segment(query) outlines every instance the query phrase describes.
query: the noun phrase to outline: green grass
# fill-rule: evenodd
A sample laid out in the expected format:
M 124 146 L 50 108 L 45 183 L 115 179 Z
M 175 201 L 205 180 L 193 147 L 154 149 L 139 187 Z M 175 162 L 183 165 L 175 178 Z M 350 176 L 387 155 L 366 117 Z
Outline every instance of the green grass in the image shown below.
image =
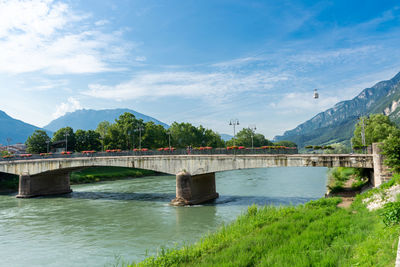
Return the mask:
M 119 167 L 91 167 L 77 172 L 73 172 L 71 175 L 70 180 L 72 184 L 89 183 L 101 181 L 106 180 L 114 180 L 129 177 L 131 178 L 152 175 L 156 174 L 154 171 L 138 169 Z
M 362 205 L 355 205 L 348 209 L 338 208 L 339 198 L 329 198 L 311 202 L 295 207 L 259 207 L 253 206 L 249 207 L 247 212 L 230 225 L 222 227 L 219 231 L 206 237 L 194 245 L 185 246 L 179 249 L 162 249 L 157 256 L 150 257 L 132 266 L 394 266 L 400 227 L 396 225 L 388 228 L 383 224 L 382 219 L 377 212 L 370 212 Z
M 0 178 L 0 192 L 4 191 L 5 192 L 13 191 L 18 189 L 19 177 L 15 175 L 7 174 L 2 174 Z
M 352 177 L 355 181 L 352 183 L 351 188 L 353 190 L 358 190 L 368 183 L 367 175 L 364 169 L 353 168 L 345 167 L 336 167 L 331 169 L 328 175 L 328 187 L 331 193 L 341 192 L 345 190 L 345 183 Z

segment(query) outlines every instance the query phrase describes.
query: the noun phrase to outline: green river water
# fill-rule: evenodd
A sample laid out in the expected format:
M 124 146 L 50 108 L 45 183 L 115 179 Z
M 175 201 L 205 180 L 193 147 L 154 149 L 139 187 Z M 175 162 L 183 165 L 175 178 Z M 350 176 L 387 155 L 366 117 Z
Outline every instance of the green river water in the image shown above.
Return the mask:
M 175 197 L 175 176 L 156 176 L 72 186 L 74 193 L 55 197 L 41 197 L 29 199 L 16 199 L 14 195 L 0 195 L 0 266 L 113 266 L 120 259 L 126 262 L 139 261 L 155 253 L 162 247 L 172 247 L 195 242 L 206 233 L 217 230 L 221 225 L 229 223 L 254 203 L 260 205 L 295 205 L 323 197 L 326 190 L 326 168 L 297 168 L 293 167 L 228 171 L 216 174 L 216 186 L 221 198 L 210 204 L 187 207 L 177 207 L 169 206 L 169 201 Z

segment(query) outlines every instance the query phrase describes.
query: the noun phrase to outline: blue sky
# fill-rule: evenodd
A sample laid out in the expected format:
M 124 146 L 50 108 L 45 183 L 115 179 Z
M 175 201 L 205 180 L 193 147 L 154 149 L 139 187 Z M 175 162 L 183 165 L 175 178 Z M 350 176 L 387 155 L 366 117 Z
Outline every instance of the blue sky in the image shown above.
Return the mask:
M 353 98 L 363 89 L 371 86 L 378 81 L 392 78 L 400 69 L 400 3 L 396 1 L 312 1 L 188 0 L 94 1 L 57 1 L 47 0 L 25 1 L 0 1 L 0 109 L 13 117 L 41 127 L 65 113 L 79 109 L 130 108 L 170 124 L 174 121 L 191 123 L 213 129 L 221 133 L 233 134 L 228 122 L 236 117 L 244 128 L 255 124 L 258 131 L 270 138 L 294 127 L 338 102 Z M 320 99 L 314 100 L 312 96 L 314 87 L 319 89 Z

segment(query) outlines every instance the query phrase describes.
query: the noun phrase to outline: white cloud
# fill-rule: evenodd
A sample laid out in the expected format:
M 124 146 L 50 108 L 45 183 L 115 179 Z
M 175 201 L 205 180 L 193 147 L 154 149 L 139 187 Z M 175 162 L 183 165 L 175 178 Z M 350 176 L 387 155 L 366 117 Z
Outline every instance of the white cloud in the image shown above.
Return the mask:
M 80 16 L 75 15 L 66 4 L 49 0 L 15 1 L 17 0 L 8 1 L 0 0 L 0 51 L 4 51 L 0 56 L 0 72 L 9 73 L 19 73 L 41 71 L 52 74 L 79 73 L 91 73 L 107 71 L 111 70 L 107 61 L 114 56 L 122 58 L 126 51 L 120 51 L 128 48 L 128 46 L 117 47 L 118 40 L 120 40 L 120 31 L 107 34 L 94 30 L 88 30 L 85 25 L 88 14 Z
M 56 110 L 52 115 L 54 119 L 55 119 L 64 115 L 68 112 L 73 112 L 77 110 L 82 109 L 82 107 L 79 101 L 72 97 L 69 97 L 67 101 L 68 102 L 62 103 L 58 106 L 57 106 Z
M 317 100 L 313 98 L 313 91 L 310 91 L 310 93 L 300 93 L 296 92 L 292 93 L 288 93 L 283 96 L 279 102 L 269 104 L 271 108 L 278 110 L 278 112 L 282 114 L 286 114 L 301 113 L 311 111 L 320 111 L 325 110 L 332 107 L 341 100 L 335 96 L 324 95 L 324 93 L 319 92 L 320 96 Z
M 138 56 L 134 59 L 139 62 L 143 62 L 147 60 L 148 59 L 144 56 Z
M 96 21 L 95 24 L 97 26 L 102 26 L 107 24 L 110 22 L 107 20 L 98 20 L 100 21 Z
M 264 71 L 257 71 L 246 75 L 229 72 L 199 73 L 201 72 L 173 72 L 151 73 L 144 73 L 135 76 L 130 80 L 126 82 L 111 86 L 98 84 L 90 84 L 88 91 L 83 92 L 84 95 L 100 98 L 122 100 L 143 98 L 144 97 L 162 97 L 171 96 L 214 99 L 234 95 L 241 92 L 256 91 L 263 91 L 271 88 L 277 83 L 289 79 L 284 75 L 275 76 L 268 72 Z

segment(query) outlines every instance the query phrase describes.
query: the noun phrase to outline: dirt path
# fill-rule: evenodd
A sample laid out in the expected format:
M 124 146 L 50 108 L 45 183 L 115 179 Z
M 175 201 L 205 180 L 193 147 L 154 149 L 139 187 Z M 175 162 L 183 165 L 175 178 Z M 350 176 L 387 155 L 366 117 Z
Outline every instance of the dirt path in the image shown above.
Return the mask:
M 346 208 L 350 207 L 351 203 L 354 201 L 354 197 L 342 197 L 342 202 L 337 205 L 337 207 Z

